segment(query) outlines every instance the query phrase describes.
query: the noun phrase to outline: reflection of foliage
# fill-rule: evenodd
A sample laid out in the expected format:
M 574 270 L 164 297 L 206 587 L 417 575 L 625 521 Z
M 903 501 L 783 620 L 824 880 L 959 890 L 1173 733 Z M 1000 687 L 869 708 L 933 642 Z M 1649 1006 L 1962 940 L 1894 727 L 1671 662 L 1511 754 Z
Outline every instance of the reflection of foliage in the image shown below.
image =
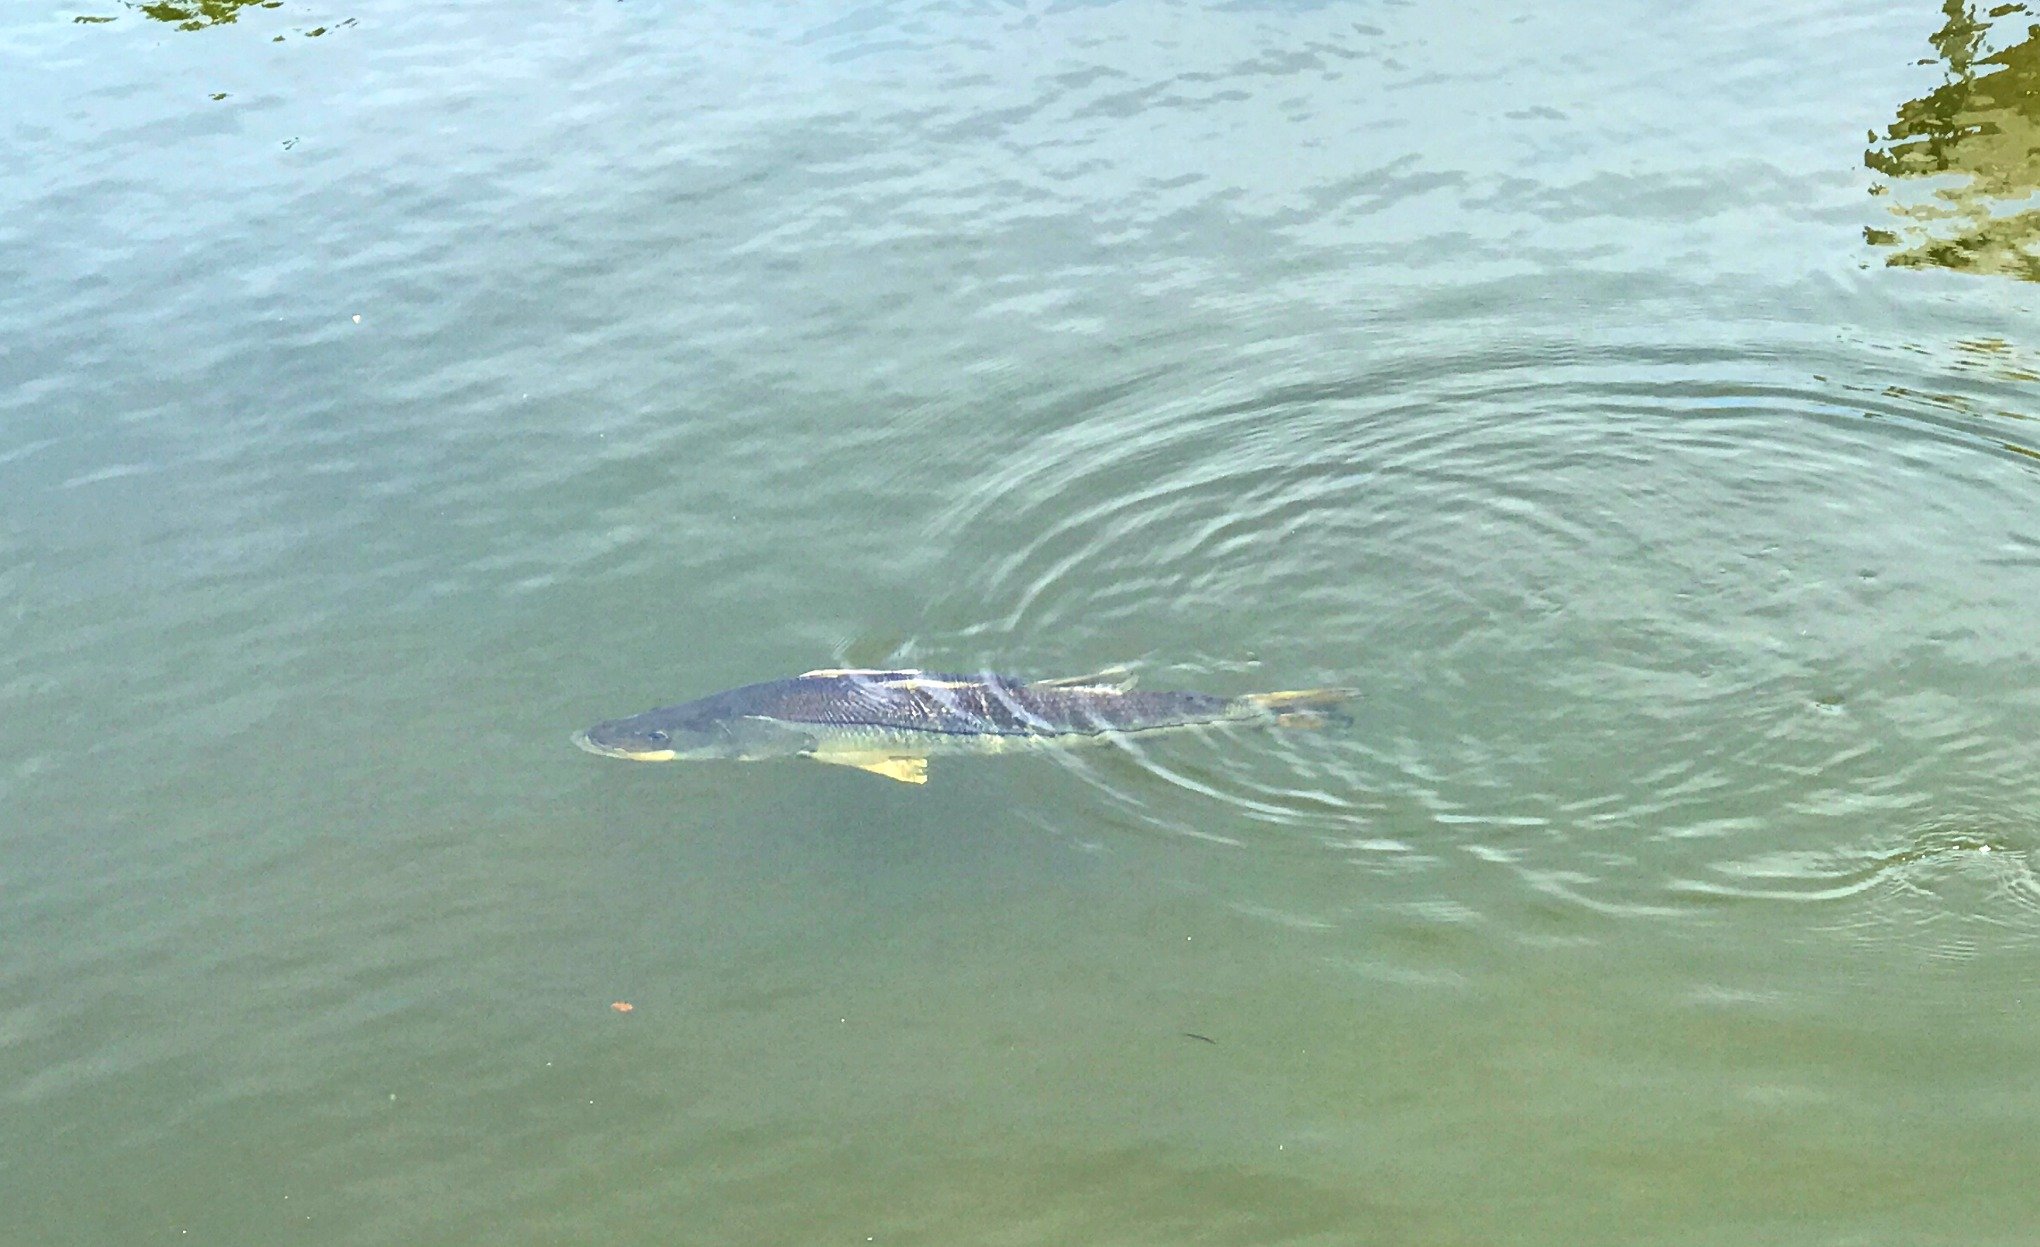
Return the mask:
M 1955 351 L 1954 365 L 1958 370 L 1978 372 L 1999 380 L 2021 383 L 2040 382 L 2040 358 L 2023 351 L 2007 340 L 1995 337 L 1979 337 L 1959 340 L 1954 343 Z
M 1924 98 L 1905 102 L 1884 136 L 1873 135 L 1864 163 L 1888 180 L 1872 186 L 1872 194 L 1888 197 L 1892 229 L 1866 228 L 1869 243 L 1898 249 L 1885 262 L 1898 266 L 1933 266 L 2040 281 L 2040 25 L 2029 26 L 2022 42 L 1991 52 L 1992 21 L 2028 11 L 2022 3 L 2001 4 L 1981 16 L 1963 0 L 1944 0 L 1945 23 L 1932 41 L 1947 69 L 1947 81 Z
M 281 7 L 283 0 L 156 0 L 156 2 L 129 6 L 150 18 L 172 24 L 182 30 L 194 30 L 233 23 L 244 8 L 272 9 Z
M 250 9 L 275 9 L 283 7 L 285 0 L 153 0 L 147 3 L 138 3 L 133 0 L 121 0 L 123 6 L 148 18 L 174 25 L 177 29 L 192 31 L 233 24 L 244 11 Z M 294 30 L 299 35 L 312 39 L 356 23 L 356 19 L 351 18 L 333 25 Z M 100 24 L 118 20 L 111 16 L 76 16 L 72 21 L 82 24 Z M 284 42 L 284 35 L 274 35 L 274 42 Z

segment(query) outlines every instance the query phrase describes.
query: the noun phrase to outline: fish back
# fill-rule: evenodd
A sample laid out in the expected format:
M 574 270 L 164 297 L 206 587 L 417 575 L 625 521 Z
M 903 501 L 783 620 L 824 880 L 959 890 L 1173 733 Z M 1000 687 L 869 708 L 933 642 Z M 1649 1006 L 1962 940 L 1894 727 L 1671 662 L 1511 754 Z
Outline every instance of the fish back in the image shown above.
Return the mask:
M 999 675 L 838 669 L 749 686 L 723 694 L 728 712 L 845 728 L 872 727 L 950 735 L 1049 736 L 1119 733 L 1220 721 L 1237 715 L 1229 699 L 1195 692 L 1135 691 L 1118 684 L 1074 685 L 1064 681 L 1033 682 Z

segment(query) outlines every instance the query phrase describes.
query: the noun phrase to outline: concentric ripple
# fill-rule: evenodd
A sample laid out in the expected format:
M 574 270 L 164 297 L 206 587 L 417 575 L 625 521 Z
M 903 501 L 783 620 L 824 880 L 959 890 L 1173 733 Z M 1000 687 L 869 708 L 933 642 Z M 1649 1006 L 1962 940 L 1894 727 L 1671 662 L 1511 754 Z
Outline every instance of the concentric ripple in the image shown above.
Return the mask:
M 1013 654 L 1051 654 L 1036 667 L 1133 662 L 1149 685 L 1227 691 L 1342 684 L 1362 690 L 1355 727 L 1341 732 L 1226 731 L 1063 756 L 1134 824 L 1230 843 L 1326 849 L 1366 862 L 1374 844 L 1477 850 L 1536 890 L 1599 908 L 1656 910 L 1681 904 L 1678 883 L 1753 830 L 1810 818 L 1842 799 L 1935 791 L 1955 765 L 1983 790 L 2015 785 L 2024 754 L 2015 703 L 1993 692 L 1992 667 L 2022 658 L 2009 600 L 2034 587 L 2031 564 L 2000 574 L 2017 532 L 1979 530 L 1978 518 L 2032 513 L 2033 465 L 2006 447 L 2004 406 L 1953 358 L 1948 390 L 1930 402 L 1877 382 L 1893 351 L 1810 341 L 1792 350 L 1671 350 L 1628 343 L 1476 344 L 1349 379 L 1150 378 L 990 463 L 926 534 L 958 548 L 957 590 L 931 610 L 926 646 L 986 667 L 1015 666 Z

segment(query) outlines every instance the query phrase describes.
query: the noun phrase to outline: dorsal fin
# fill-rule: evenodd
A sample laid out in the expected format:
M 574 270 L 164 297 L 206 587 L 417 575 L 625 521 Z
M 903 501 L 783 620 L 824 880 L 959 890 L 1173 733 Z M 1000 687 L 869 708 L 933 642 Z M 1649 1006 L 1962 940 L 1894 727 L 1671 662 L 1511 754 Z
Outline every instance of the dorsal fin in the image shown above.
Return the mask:
M 1137 682 L 1137 676 L 1125 667 L 1111 667 L 1089 675 L 1029 681 L 1029 687 L 1060 689 L 1072 689 L 1081 688 L 1122 693 L 1132 690 Z
M 943 689 L 950 690 L 980 688 L 985 687 L 985 681 L 978 678 L 947 679 L 916 673 L 894 676 L 888 672 L 888 678 L 873 681 L 879 686 L 888 689 L 917 690 L 930 690 Z

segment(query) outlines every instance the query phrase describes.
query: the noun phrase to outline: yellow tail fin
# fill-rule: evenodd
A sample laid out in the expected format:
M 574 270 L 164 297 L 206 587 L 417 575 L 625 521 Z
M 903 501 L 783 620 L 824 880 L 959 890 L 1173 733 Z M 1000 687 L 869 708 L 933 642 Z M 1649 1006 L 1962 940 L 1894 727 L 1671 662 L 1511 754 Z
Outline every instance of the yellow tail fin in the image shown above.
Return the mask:
M 1238 698 L 1239 702 L 1271 715 L 1277 726 L 1314 728 L 1350 722 L 1350 717 L 1343 712 L 1344 706 L 1358 696 L 1357 690 L 1342 688 L 1319 688 L 1248 694 Z

